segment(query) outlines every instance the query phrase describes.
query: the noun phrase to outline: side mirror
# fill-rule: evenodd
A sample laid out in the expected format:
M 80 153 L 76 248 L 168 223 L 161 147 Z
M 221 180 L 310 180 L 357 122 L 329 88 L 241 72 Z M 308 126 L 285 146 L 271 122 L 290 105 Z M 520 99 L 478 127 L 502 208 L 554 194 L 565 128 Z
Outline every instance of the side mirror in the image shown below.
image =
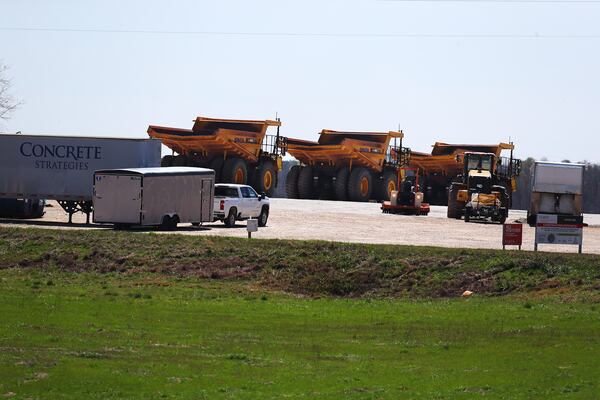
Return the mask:
M 266 197 L 266 193 L 262 192 L 260 196 L 259 197 L 259 201 L 265 199 Z

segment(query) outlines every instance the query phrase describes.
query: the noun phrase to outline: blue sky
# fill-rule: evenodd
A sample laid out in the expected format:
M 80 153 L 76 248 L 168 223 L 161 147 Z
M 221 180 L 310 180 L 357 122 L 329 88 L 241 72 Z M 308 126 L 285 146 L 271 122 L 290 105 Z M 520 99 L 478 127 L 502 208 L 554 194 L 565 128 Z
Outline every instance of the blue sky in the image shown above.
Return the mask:
M 515 140 L 519 157 L 600 161 L 600 9 L 600 3 L 469 1 L 259 1 L 2 1 L 0 20 L 0 59 L 10 67 L 14 94 L 25 103 L 1 129 L 10 132 L 144 137 L 149 123 L 190 128 L 195 115 L 231 118 L 274 118 L 277 111 L 283 122 L 282 135 L 315 140 L 320 129 L 359 130 L 394 130 L 400 125 L 405 133 L 405 145 L 426 152 L 435 141 L 476 143 Z M 24 31 L 11 28 L 75 29 L 84 31 Z M 131 31 L 159 31 L 164 33 L 147 33 Z

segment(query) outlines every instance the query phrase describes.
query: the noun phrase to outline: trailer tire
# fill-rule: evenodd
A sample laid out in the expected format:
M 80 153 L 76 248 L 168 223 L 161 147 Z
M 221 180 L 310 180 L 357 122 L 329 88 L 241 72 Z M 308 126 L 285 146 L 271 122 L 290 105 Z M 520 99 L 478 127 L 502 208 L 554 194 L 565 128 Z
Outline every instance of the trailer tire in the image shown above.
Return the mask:
M 231 207 L 227 216 L 223 221 L 226 227 L 234 227 L 235 225 L 236 220 L 237 216 L 237 210 L 235 207 Z
M 258 218 L 258 226 L 261 227 L 265 227 L 267 224 L 268 219 L 269 215 L 269 207 L 267 206 L 263 206 L 261 210 L 261 212 Z
M 352 170 L 349 178 L 348 189 L 348 193 L 350 200 L 355 201 L 365 202 L 369 200 L 371 196 L 373 187 L 373 178 L 371 172 L 367 169 L 363 167 L 359 167 Z
M 397 186 L 397 174 L 391 170 L 387 170 L 383 172 L 382 179 L 377 181 L 375 188 L 376 192 L 375 199 L 378 201 L 389 201 L 391 197 L 391 192 L 399 189 Z
M 298 192 L 299 198 L 304 199 L 311 199 L 316 198 L 315 194 L 314 185 L 314 179 L 313 168 L 309 166 L 303 166 L 300 170 L 298 180 Z
M 298 187 L 298 180 L 301 167 L 299 165 L 295 165 L 291 167 L 286 176 L 285 185 L 287 199 L 288 198 L 296 199 L 299 198 Z
M 173 158 L 175 158 L 171 155 L 165 155 L 161 160 L 161 167 L 169 167 L 173 165 Z
M 177 225 L 179 222 L 179 217 L 175 215 L 172 217 L 168 215 L 164 215 L 166 216 L 163 216 L 162 222 L 160 226 L 160 230 L 165 231 L 174 231 L 177 229 Z
M 225 161 L 222 171 L 222 181 L 226 183 L 241 184 L 248 184 L 248 169 L 245 161 L 239 158 L 230 158 Z
M 334 186 L 335 198 L 340 201 L 344 201 L 348 199 L 348 193 L 347 189 L 348 185 L 349 169 L 348 167 L 342 167 L 337 171 L 335 179 L 333 186 Z
M 217 183 L 221 182 L 222 173 L 223 167 L 225 161 L 223 158 L 219 157 L 214 157 L 209 163 L 209 168 L 214 170 L 215 172 L 215 182 Z
M 269 159 L 262 159 L 257 169 L 254 174 L 253 187 L 260 193 L 264 193 L 271 198 L 275 190 L 277 179 L 277 171 L 275 165 L 273 161 Z

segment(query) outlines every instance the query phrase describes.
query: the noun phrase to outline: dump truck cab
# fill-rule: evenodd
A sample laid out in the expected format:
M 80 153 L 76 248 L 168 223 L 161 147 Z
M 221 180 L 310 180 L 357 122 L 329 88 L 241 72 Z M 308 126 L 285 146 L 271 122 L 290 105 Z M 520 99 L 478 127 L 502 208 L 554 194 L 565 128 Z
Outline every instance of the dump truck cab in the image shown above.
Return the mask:
M 510 206 L 509 189 L 503 185 L 502 177 L 498 175 L 498 170 L 501 160 L 494 153 L 474 152 L 465 152 L 462 157 L 464 167 L 463 172 L 450 186 L 448 201 L 448 217 L 460 219 L 463 215 L 466 222 L 476 219 L 481 220 L 491 220 L 497 222 L 504 223 L 508 215 L 508 210 Z

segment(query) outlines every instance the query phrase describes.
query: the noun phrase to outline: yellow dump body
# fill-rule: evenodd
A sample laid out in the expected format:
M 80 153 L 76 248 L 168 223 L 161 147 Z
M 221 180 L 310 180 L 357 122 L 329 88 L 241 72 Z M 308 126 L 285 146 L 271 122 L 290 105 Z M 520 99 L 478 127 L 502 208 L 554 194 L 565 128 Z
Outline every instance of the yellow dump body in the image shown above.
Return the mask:
M 209 159 L 216 156 L 233 157 L 238 157 L 251 162 L 257 161 L 260 155 L 268 126 L 281 126 L 280 121 L 266 120 L 246 120 L 218 119 L 202 117 L 197 117 L 191 130 L 149 125 L 148 132 L 149 136 L 160 139 L 163 144 L 179 154 L 191 155 Z
M 514 149 L 514 145 L 505 143 L 501 143 L 497 145 L 473 144 L 449 144 L 438 142 L 433 145 L 432 154 L 411 151 L 410 161 L 410 165 L 416 167 L 420 168 L 426 173 L 439 173 L 449 176 L 455 176 L 463 172 L 463 156 L 465 152 L 473 152 L 492 153 L 498 158 L 503 150 L 510 150 Z
M 403 139 L 403 133 L 394 131 L 384 132 L 345 132 L 329 130 L 322 130 L 318 142 L 288 138 L 287 147 L 288 152 L 302 163 L 308 165 L 323 164 L 333 166 L 349 165 L 362 166 L 375 171 L 380 171 L 386 159 L 388 147 L 392 138 Z

